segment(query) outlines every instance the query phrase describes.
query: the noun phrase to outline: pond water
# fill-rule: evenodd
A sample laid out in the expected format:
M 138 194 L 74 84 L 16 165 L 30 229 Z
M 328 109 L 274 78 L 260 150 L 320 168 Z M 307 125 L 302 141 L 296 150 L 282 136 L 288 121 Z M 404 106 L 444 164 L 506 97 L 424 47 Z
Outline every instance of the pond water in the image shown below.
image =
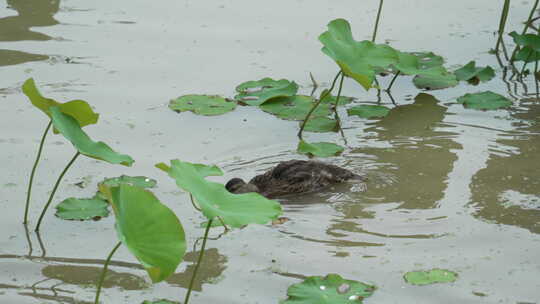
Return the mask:
M 162 298 L 180 301 L 185 293 L 197 254 L 190 247 L 204 232 L 199 226 L 203 219 L 169 177 L 153 167 L 155 163 L 176 158 L 221 166 L 226 176 L 211 179 L 222 182 L 234 176 L 249 178 L 284 160 L 305 158 L 296 153 L 298 123 L 279 119 L 252 107 L 241 107 L 223 116 L 207 117 L 168 110 L 168 101 L 180 95 L 203 93 L 233 97 L 235 86 L 244 81 L 266 77 L 294 79 L 306 95 L 311 91 L 310 71 L 321 86 L 328 86 L 337 70 L 334 62 L 321 53 L 317 38 L 332 18 L 348 19 L 357 41 L 371 38 L 378 1 L 187 1 L 149 1 L 0 0 L 0 155 L 3 171 L 0 181 L 0 303 L 93 303 L 94 281 L 117 239 L 112 216 L 96 222 L 61 221 L 50 212 L 45 218 L 40 235 L 25 232 L 22 220 L 27 180 L 47 118 L 32 107 L 20 90 L 23 81 L 33 76 L 43 95 L 59 100 L 86 99 L 101 115 L 100 124 L 84 128 L 92 138 L 105 141 L 118 151 L 129 154 L 137 161 L 132 168 L 116 166 L 81 157 L 68 172 L 56 196 L 55 204 L 65 198 L 91 196 L 98 180 L 119 175 L 145 175 L 159 180 L 154 193 L 176 213 L 185 227 L 189 247 L 185 260 L 168 280 L 153 286 L 143 269 L 125 247 L 116 252 L 102 296 L 103 303 L 133 303 Z M 465 1 L 393 1 L 385 3 L 377 39 L 405 51 L 432 51 L 444 57 L 452 70 L 472 60 L 496 68 L 497 78 L 475 87 L 463 83 L 452 89 L 422 92 L 413 86 L 410 77 L 399 77 L 391 90 L 398 107 L 381 120 L 344 119 L 344 135 L 349 143 L 343 155 L 326 160 L 369 175 L 368 191 L 359 192 L 347 185 L 338 185 L 321 192 L 283 200 L 284 215 L 292 220 L 280 225 L 251 225 L 210 241 L 191 303 L 275 303 L 286 297 L 286 288 L 307 276 L 337 273 L 346 278 L 376 284 L 378 289 L 364 303 L 540 303 L 540 123 L 540 104 L 520 86 L 509 93 L 496 60 L 488 51 L 493 48 L 502 4 L 489 0 Z M 75 151 L 61 136 L 50 136 L 44 146 L 44 157 L 37 172 L 30 218 L 33 226 L 57 176 Z M 455 103 L 457 96 L 487 90 L 516 98 L 511 110 L 481 111 L 466 109 Z M 446 268 L 459 274 L 457 282 L 419 287 L 407 284 L 402 277 L 406 271 Z M 533 1 L 518 1 L 512 3 L 507 29 L 520 30 Z M 357 102 L 376 102 L 376 91 L 367 92 L 348 78 L 343 89 L 344 95 L 357 97 Z M 342 142 L 337 134 L 307 133 L 308 140 Z M 388 96 L 383 94 L 381 102 L 393 108 Z M 84 180 L 85 188 L 74 185 Z

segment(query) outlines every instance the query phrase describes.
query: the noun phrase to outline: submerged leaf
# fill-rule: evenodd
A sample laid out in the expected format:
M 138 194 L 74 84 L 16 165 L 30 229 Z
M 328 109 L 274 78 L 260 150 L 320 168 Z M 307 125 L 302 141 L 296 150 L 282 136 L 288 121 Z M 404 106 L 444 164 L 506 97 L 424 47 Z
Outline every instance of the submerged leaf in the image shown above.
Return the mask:
M 503 96 L 490 91 L 485 91 L 485 92 L 470 94 L 466 94 L 463 96 L 458 98 L 457 101 L 458 103 L 462 103 L 465 107 L 473 109 L 486 110 L 492 110 L 511 106 L 512 102 L 507 98 Z
M 239 94 L 235 96 L 235 100 L 251 106 L 258 106 L 263 104 L 269 100 L 278 97 L 294 96 L 297 92 L 298 86 L 295 82 L 284 79 L 278 80 L 274 80 L 270 78 L 264 78 L 257 81 L 248 81 L 241 84 L 236 87 L 236 90 Z
M 330 274 L 325 277 L 317 276 L 312 276 L 307 278 L 301 283 L 291 285 L 287 291 L 288 299 L 279 302 L 281 304 L 339 304 L 362 303 L 364 298 L 371 296 L 376 288 L 374 286 L 353 280 L 347 280 L 336 274 Z
M 236 102 L 228 101 L 222 97 L 214 95 L 185 95 L 170 101 L 169 108 L 175 111 L 179 112 L 190 111 L 196 114 L 201 115 L 220 115 L 234 110 L 236 106 Z
M 141 263 L 154 283 L 161 281 L 172 275 L 184 256 L 186 249 L 185 233 L 182 226 L 175 214 L 158 200 L 152 192 L 127 184 L 121 184 L 117 187 L 110 188 L 100 183 L 100 191 L 108 194 L 108 200 L 112 206 L 116 219 L 116 228 L 119 239 Z
M 281 205 L 275 201 L 269 200 L 257 193 L 233 194 L 226 190 L 223 184 L 209 181 L 204 178 L 205 173 L 216 171 L 212 169 L 203 170 L 200 164 L 194 164 L 177 160 L 172 160 L 170 166 L 163 163 L 156 164 L 156 167 L 168 173 L 170 177 L 174 178 L 178 186 L 184 190 L 192 194 L 194 198 L 200 207 L 204 216 L 211 220 L 220 217 L 226 225 L 236 228 L 253 223 L 264 224 L 270 222 L 278 217 L 282 213 Z
M 108 207 L 108 203 L 99 197 L 95 196 L 95 197 L 86 199 L 70 198 L 66 199 L 60 203 L 56 207 L 57 211 L 55 215 L 65 220 L 81 220 L 98 219 L 109 215 Z
M 111 149 L 108 145 L 102 142 L 93 142 L 81 128 L 76 120 L 69 115 L 62 113 L 59 107 L 54 106 L 49 109 L 54 127 L 67 139 L 68 139 L 79 152 L 84 155 L 114 164 L 121 164 L 129 167 L 135 161 L 128 155 L 119 154 Z
M 308 143 L 303 140 L 301 140 L 298 145 L 297 150 L 299 153 L 309 155 L 307 156 L 327 157 L 336 156 L 340 154 L 344 151 L 344 148 L 340 146 L 333 143 L 323 142 L 312 143 Z
M 425 285 L 437 283 L 443 283 L 454 282 L 457 278 L 457 273 L 453 272 L 449 270 L 439 269 L 434 269 L 427 271 L 417 271 L 407 272 L 404 276 L 405 281 L 411 284 L 416 285 Z
M 298 95 L 291 97 L 283 97 L 274 99 L 260 106 L 260 108 L 264 111 L 275 115 L 282 119 L 289 120 L 303 120 L 314 105 L 314 100 L 312 97 L 303 95 Z M 312 118 L 319 117 L 327 117 L 331 112 L 329 104 L 321 102 L 317 108 L 312 114 Z
M 72 100 L 65 103 L 61 103 L 49 98 L 43 97 L 35 85 L 33 78 L 29 78 L 23 85 L 22 88 L 23 93 L 29 98 L 32 104 L 51 118 L 50 107 L 59 107 L 62 112 L 69 115 L 75 119 L 81 127 L 96 123 L 99 117 L 99 114 L 95 113 L 87 102 L 82 100 Z
M 474 83 L 478 83 L 479 81 L 484 82 L 491 80 L 495 75 L 495 71 L 489 66 L 483 67 L 476 67 L 475 61 L 471 61 L 466 65 L 459 69 L 454 72 L 458 81 L 468 81 Z
M 386 107 L 382 106 L 374 105 L 360 105 L 351 108 L 347 110 L 348 115 L 355 115 L 364 118 L 380 118 L 384 117 L 389 114 L 390 109 Z

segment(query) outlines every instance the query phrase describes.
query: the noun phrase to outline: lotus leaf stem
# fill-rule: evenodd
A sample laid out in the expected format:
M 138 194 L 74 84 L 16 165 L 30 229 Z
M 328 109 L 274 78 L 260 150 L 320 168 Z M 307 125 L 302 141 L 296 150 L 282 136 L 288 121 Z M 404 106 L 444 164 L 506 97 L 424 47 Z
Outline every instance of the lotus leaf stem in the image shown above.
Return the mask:
M 310 117 L 317 107 L 318 107 L 322 100 L 328 96 L 334 88 L 336 82 L 338 78 L 343 72 L 340 70 L 336 75 L 333 80 L 331 87 L 321 95 L 319 99 L 312 107 L 308 112 L 304 120 L 301 125 L 300 129 L 297 135 L 298 136 L 301 141 L 302 139 L 302 134 L 305 127 Z
M 521 34 L 523 34 L 522 35 L 526 33 L 528 26 L 528 24 L 532 18 L 536 9 L 538 6 L 539 0 L 536 0 L 531 10 Z M 511 63 L 512 62 L 515 60 L 515 56 L 517 52 L 519 49 L 519 45 L 516 45 L 514 49 L 510 58 Z
M 347 144 L 347 141 L 345 135 L 341 126 L 341 121 L 338 112 L 339 99 L 340 99 L 345 75 L 342 72 L 341 76 L 335 103 L 334 106 L 334 115 L 337 122 L 337 125 L 341 135 L 344 140 L 345 144 Z
M 105 278 L 109 263 L 116 250 L 119 248 L 122 243 L 118 242 L 109 254 L 106 260 L 105 261 L 97 286 L 96 294 L 94 304 L 98 304 L 99 302 L 99 297 L 101 292 L 101 288 Z
M 27 225 L 28 219 L 28 214 L 30 201 L 33 182 L 34 177 L 41 155 L 44 143 L 49 130 L 52 124 L 52 120 L 50 120 L 46 127 L 41 139 L 38 150 L 36 158 L 30 175 L 27 193 L 25 209 L 24 216 L 23 224 Z
M 198 270 L 203 258 L 207 239 L 208 239 L 209 230 L 210 230 L 213 220 L 214 219 L 210 219 L 208 222 L 206 227 L 202 245 L 198 259 L 192 276 L 190 282 L 188 290 L 184 300 L 183 304 L 188 304 L 190 296 L 196 276 Z
M 502 11 L 500 20 L 498 33 L 499 35 L 496 44 L 495 48 L 495 52 L 498 53 L 499 49 L 500 46 L 503 39 L 502 38 L 504 34 L 505 27 L 507 20 L 509 9 L 510 4 L 510 0 L 505 0 Z M 505 55 L 506 59 L 508 60 L 506 53 Z
M 396 79 L 400 74 L 400 71 L 397 71 L 391 81 L 389 85 L 386 90 L 388 93 L 391 89 L 391 88 L 393 85 Z
M 51 203 L 55 193 L 64 175 L 80 154 L 81 153 L 77 151 L 73 158 L 71 159 L 59 176 L 56 182 L 47 202 L 42 211 L 35 229 L 36 232 L 39 231 L 40 226 L 43 218 L 50 204 Z
M 382 12 L 383 2 L 385 1 L 381 0 L 380 0 L 375 24 L 374 31 L 372 37 L 372 42 L 375 42 L 377 33 L 378 27 L 379 22 L 381 13 Z

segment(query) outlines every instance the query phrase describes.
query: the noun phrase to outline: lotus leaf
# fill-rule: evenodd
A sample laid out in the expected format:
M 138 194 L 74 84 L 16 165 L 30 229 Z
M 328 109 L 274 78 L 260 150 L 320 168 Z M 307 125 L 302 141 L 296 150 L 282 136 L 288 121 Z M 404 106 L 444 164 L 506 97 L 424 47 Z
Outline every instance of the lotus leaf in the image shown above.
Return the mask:
M 237 228 L 252 223 L 264 224 L 277 218 L 282 212 L 281 205 L 275 201 L 269 200 L 257 193 L 233 194 L 226 190 L 223 184 L 207 181 L 204 177 L 206 173 L 216 171 L 212 169 L 203 170 L 200 164 L 194 164 L 177 160 L 172 160 L 170 166 L 163 163 L 156 164 L 156 167 L 168 173 L 171 177 L 175 179 L 178 186 L 184 190 L 192 194 L 195 200 L 201 208 L 203 215 L 210 220 L 215 218 L 220 217 L 226 225 Z
M 510 100 L 503 96 L 490 91 L 485 91 L 485 92 L 470 94 L 466 94 L 462 96 L 457 99 L 458 103 L 462 103 L 465 107 L 473 109 L 486 110 L 492 110 L 511 106 L 513 104 Z
M 412 54 L 398 51 L 398 62 L 393 66 L 402 73 L 408 75 L 416 75 L 436 77 L 442 77 L 449 73 L 445 69 L 442 65 L 432 65 L 434 64 L 426 65 L 419 59 L 420 58 Z
M 180 304 L 179 302 L 169 301 L 171 300 L 160 299 L 162 300 L 148 301 L 147 300 L 142 303 L 143 304 Z
M 337 120 L 329 118 L 323 117 L 317 117 L 313 118 L 310 118 L 304 127 L 305 132 L 306 131 L 313 132 L 336 132 L 340 129 L 339 128 Z M 300 122 L 301 126 L 302 122 Z
M 300 153 L 305 154 L 309 156 L 326 157 L 336 156 L 340 154 L 344 151 L 344 148 L 340 146 L 333 143 L 323 142 L 312 143 L 308 143 L 303 140 L 301 140 L 298 145 L 297 150 Z
M 540 52 L 536 51 L 527 45 L 526 47 L 524 47 L 518 51 L 514 58 L 515 61 L 522 61 L 527 63 L 534 62 L 540 60 Z
M 443 66 L 444 62 L 444 58 L 431 52 L 411 52 L 408 54 L 410 54 L 418 58 L 419 66 L 422 69 L 427 69 L 440 66 Z
M 129 167 L 135 161 L 128 155 L 119 154 L 111 149 L 108 145 L 102 142 L 93 142 L 81 128 L 78 123 L 77 120 L 69 115 L 62 112 L 59 107 L 54 106 L 49 108 L 51 115 L 53 126 L 69 140 L 80 153 L 90 157 L 105 161 L 114 164 L 121 164 Z
M 220 115 L 231 111 L 236 108 L 236 102 L 228 101 L 224 98 L 219 96 L 211 95 L 185 95 L 170 101 L 169 108 L 175 111 L 179 112 L 190 111 L 196 114 L 201 115 Z
M 390 110 L 389 108 L 383 106 L 373 105 L 358 105 L 347 110 L 348 115 L 355 115 L 364 118 L 381 118 L 387 116 Z
M 239 94 L 235 96 L 235 100 L 251 106 L 258 106 L 263 104 L 269 100 L 278 97 L 285 97 L 294 96 L 297 92 L 298 86 L 295 82 L 284 79 L 278 80 L 274 80 L 270 78 L 264 78 L 257 81 L 248 81 L 241 84 L 236 87 L 236 90 Z
M 456 77 L 453 73 L 447 73 L 442 75 L 418 75 L 413 78 L 413 82 L 415 86 L 419 89 L 432 90 L 436 90 L 448 88 L 456 86 L 459 83 Z
M 328 90 L 326 89 L 321 92 L 320 97 L 325 96 L 321 101 L 321 103 L 324 103 L 335 104 L 336 100 L 336 96 L 334 96 L 330 94 L 327 93 Z M 354 99 L 353 97 L 344 96 L 340 96 L 338 105 L 343 105 L 351 103 Z
M 156 180 L 143 176 L 132 176 L 120 175 L 122 176 L 111 178 L 107 178 L 100 182 L 108 187 L 115 187 L 120 185 L 124 183 L 143 188 L 154 188 L 158 182 Z
M 347 280 L 336 274 L 330 274 L 325 277 L 317 276 L 312 276 L 307 278 L 301 283 L 295 284 L 290 286 L 287 291 L 288 299 L 279 302 L 282 304 L 337 304 L 362 303 L 364 298 L 371 296 L 375 290 L 375 286 L 370 285 L 353 280 Z
M 529 47 L 533 50 L 538 51 L 540 52 L 540 35 L 536 34 L 525 34 L 521 35 L 514 31 L 508 34 L 513 38 L 513 39 L 516 44 L 523 47 Z
M 468 81 L 474 83 L 478 83 L 479 81 L 484 82 L 491 80 L 495 75 L 495 71 L 489 66 L 483 67 L 476 67 L 475 61 L 471 61 L 466 65 L 459 69 L 454 72 L 458 81 Z
M 86 199 L 70 198 L 66 199 L 56 206 L 57 211 L 55 215 L 63 219 L 68 220 L 81 220 L 98 219 L 109 215 L 108 206 L 107 202 L 100 198 L 96 196 L 95 197 Z
M 328 30 L 320 35 L 319 39 L 323 45 L 322 52 L 332 58 L 340 67 L 344 74 L 354 79 L 367 90 L 372 87 L 375 75 L 375 71 L 379 69 L 383 70 L 398 62 L 399 58 L 398 52 L 390 46 L 383 44 L 375 44 L 369 41 L 363 41 L 359 42 L 354 40 L 352 34 L 350 25 L 345 19 L 338 19 L 331 21 L 328 25 Z
M 82 100 L 73 100 L 65 103 L 61 103 L 49 98 L 43 97 L 38 90 L 33 79 L 30 78 L 23 83 L 22 89 L 23 93 L 29 98 L 32 104 L 51 118 L 50 107 L 59 107 L 62 112 L 69 115 L 75 119 L 81 127 L 92 124 L 95 124 L 98 120 L 99 114 L 95 113 L 87 102 Z
M 276 98 L 260 106 L 263 111 L 273 114 L 285 120 L 303 120 L 314 104 L 314 100 L 312 97 L 303 95 L 298 95 L 291 97 L 284 97 Z M 312 114 L 311 118 L 320 117 L 327 117 L 331 112 L 330 105 L 322 102 Z
M 173 212 L 156 198 L 152 192 L 129 184 L 121 184 L 117 187 L 109 187 L 100 183 L 100 191 L 107 194 L 107 198 L 112 206 L 116 219 L 116 228 L 119 239 L 141 263 L 154 283 L 161 281 L 172 275 L 186 252 L 186 244 L 184 230 L 179 220 Z
M 458 274 L 449 270 L 439 269 L 433 269 L 428 271 L 419 271 L 407 272 L 404 276 L 405 281 L 411 284 L 416 285 L 425 285 L 437 283 L 443 283 L 454 282 L 457 278 Z

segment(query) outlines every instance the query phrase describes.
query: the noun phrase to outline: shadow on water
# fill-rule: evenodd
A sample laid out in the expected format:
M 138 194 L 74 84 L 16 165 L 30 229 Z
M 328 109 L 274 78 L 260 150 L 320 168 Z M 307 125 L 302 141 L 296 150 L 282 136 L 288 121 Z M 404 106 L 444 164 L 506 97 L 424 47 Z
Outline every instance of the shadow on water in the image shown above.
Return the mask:
M 473 178 L 471 186 L 472 198 L 472 203 L 477 209 L 474 215 L 488 221 L 520 227 L 535 233 L 540 233 L 540 173 L 539 167 L 540 161 L 540 105 L 536 99 L 530 102 L 522 102 L 522 108 L 509 114 L 514 120 L 515 130 L 501 134 L 496 142 L 500 146 L 511 152 L 505 152 L 491 153 L 486 168 L 479 170 Z
M 11 16 L 0 18 L 0 41 L 23 41 L 27 40 L 44 41 L 50 40 L 53 38 L 43 33 L 36 32 L 31 30 L 32 27 L 54 26 L 59 22 L 52 17 L 58 12 L 60 4 L 60 0 L 50 0 L 45 1 L 37 0 L 7 0 L 8 7 L 18 12 L 17 16 Z M 0 49 L 0 66 L 14 65 L 32 61 L 37 61 L 46 60 L 50 57 L 46 55 L 34 54 L 20 51 L 4 49 Z

